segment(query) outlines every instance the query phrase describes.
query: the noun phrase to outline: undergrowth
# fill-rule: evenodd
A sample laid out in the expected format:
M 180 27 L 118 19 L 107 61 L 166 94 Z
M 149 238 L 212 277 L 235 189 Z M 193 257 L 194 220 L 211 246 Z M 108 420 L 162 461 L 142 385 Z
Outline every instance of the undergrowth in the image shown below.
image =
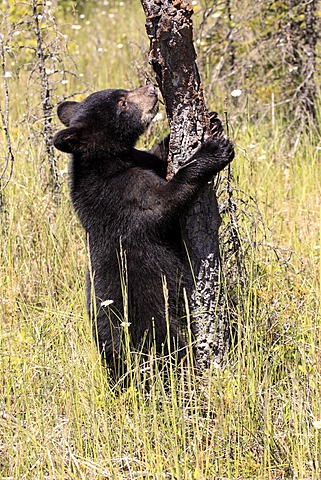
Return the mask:
M 237 153 L 232 169 L 240 248 L 245 275 L 241 282 L 234 278 L 232 293 L 235 310 L 231 351 L 224 367 L 196 376 L 190 368 L 179 375 L 173 369 L 166 386 L 151 357 L 148 374 L 149 388 L 143 390 L 140 375 L 133 375 L 134 383 L 125 391 L 111 381 L 93 342 L 85 308 L 84 289 L 86 250 L 84 234 L 71 208 L 67 190 L 66 155 L 58 158 L 61 192 L 55 201 L 41 178 L 45 148 L 41 136 L 35 134 L 37 125 L 23 119 L 32 99 L 26 100 L 25 86 L 39 96 L 37 81 L 27 83 L 30 71 L 22 68 L 8 79 L 11 103 L 10 121 L 15 160 L 13 175 L 3 194 L 3 208 L 1 214 L 1 298 L 0 473 L 2 479 L 179 479 L 318 479 L 320 472 L 321 433 L 316 422 L 321 420 L 320 285 L 320 210 L 321 204 L 320 147 L 307 132 L 294 145 L 287 136 L 286 127 L 275 111 L 273 130 L 267 117 L 257 126 L 247 111 L 240 110 L 233 134 Z M 62 33 L 70 36 L 70 51 L 83 77 L 73 76 L 56 87 L 55 93 L 59 99 L 82 90 L 85 79 L 88 91 L 110 87 L 135 87 L 143 82 L 142 66 L 146 65 L 148 42 L 145 36 L 143 15 L 134 1 L 132 6 L 107 6 L 99 17 L 86 11 L 81 18 L 72 12 L 60 17 Z M 163 121 L 152 126 L 144 146 L 154 144 L 167 128 Z M 211 109 L 222 110 L 220 100 L 208 98 Z M 223 229 L 228 227 L 228 218 L 224 216 Z

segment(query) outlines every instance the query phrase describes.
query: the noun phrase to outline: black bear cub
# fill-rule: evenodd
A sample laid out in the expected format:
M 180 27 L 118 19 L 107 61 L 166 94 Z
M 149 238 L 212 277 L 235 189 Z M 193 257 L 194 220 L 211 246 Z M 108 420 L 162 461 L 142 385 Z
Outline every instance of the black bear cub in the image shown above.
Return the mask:
M 158 110 L 158 98 L 153 86 L 149 85 L 132 91 L 110 89 L 93 93 L 80 103 L 67 101 L 58 106 L 58 117 L 67 128 L 58 132 L 53 141 L 57 149 L 71 154 L 70 177 L 70 188 L 73 205 L 87 234 L 90 259 L 87 275 L 87 306 L 93 325 L 93 332 L 102 354 L 116 378 L 125 370 L 123 330 L 128 327 L 131 348 L 136 351 L 147 352 L 153 339 L 157 353 L 166 355 L 170 350 L 175 351 L 179 361 L 184 357 L 186 345 L 180 329 L 179 308 L 183 289 L 190 274 L 183 248 L 180 230 L 180 219 L 202 187 L 233 159 L 234 151 L 231 142 L 221 136 L 211 137 L 203 143 L 186 167 L 180 170 L 170 181 L 166 181 L 166 148 L 155 148 L 154 153 L 140 151 L 134 148 L 139 137 L 145 131 Z

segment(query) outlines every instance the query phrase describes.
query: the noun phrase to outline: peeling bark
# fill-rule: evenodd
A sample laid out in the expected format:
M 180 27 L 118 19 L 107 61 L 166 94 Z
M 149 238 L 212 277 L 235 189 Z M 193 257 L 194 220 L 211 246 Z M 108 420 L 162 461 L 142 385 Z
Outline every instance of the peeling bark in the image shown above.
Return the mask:
M 209 119 L 204 99 L 202 86 L 196 62 L 196 55 L 193 42 L 192 6 L 185 0 L 141 0 L 146 16 L 146 30 L 150 40 L 150 61 L 156 74 L 157 82 L 163 96 L 170 125 L 169 164 L 169 177 L 184 165 L 206 136 L 209 129 Z M 220 275 L 220 259 L 218 237 L 218 231 L 221 221 L 212 183 L 209 183 L 190 209 L 181 225 L 195 280 L 189 300 L 192 319 L 192 330 L 196 340 L 196 363 L 201 368 L 208 368 L 212 363 L 221 364 L 228 345 L 229 324 Z

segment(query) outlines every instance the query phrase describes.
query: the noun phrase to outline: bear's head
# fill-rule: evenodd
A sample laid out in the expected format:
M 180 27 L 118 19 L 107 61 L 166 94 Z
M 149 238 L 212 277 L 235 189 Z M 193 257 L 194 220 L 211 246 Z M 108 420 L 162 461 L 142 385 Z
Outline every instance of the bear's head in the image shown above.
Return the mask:
M 123 152 L 133 148 L 140 135 L 145 131 L 158 110 L 158 98 L 153 85 L 149 85 L 132 91 L 120 90 L 105 90 L 94 93 L 81 102 L 67 101 L 61 103 L 58 107 L 58 117 L 67 128 L 57 133 L 54 138 L 54 146 L 61 151 L 68 153 L 96 156 L 100 154 L 111 154 Z

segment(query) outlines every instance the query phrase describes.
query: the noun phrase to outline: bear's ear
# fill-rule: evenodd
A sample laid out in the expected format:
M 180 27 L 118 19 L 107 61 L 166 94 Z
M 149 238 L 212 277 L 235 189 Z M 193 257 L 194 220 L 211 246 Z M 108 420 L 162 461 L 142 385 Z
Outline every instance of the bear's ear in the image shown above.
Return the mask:
M 69 126 L 72 115 L 74 114 L 79 104 L 79 102 L 71 101 L 66 101 L 59 104 L 57 111 L 58 116 L 60 120 L 64 125 Z
M 70 127 L 60 131 L 54 136 L 53 143 L 56 148 L 66 153 L 74 153 L 79 150 L 81 137 L 81 129 L 74 127 Z

